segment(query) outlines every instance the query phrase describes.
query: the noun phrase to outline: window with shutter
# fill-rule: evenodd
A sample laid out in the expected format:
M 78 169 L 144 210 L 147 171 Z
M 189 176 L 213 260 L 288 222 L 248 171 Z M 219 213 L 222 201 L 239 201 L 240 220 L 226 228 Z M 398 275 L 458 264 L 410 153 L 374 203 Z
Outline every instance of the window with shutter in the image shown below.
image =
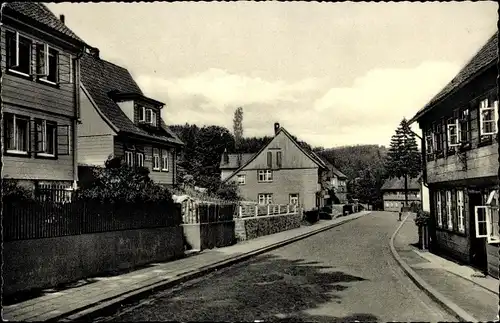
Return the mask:
M 464 203 L 464 194 L 463 190 L 457 190 L 457 216 L 458 228 L 459 232 L 465 232 L 465 223 L 464 210 L 465 212 Z
M 437 222 L 439 227 L 441 227 L 443 222 L 442 211 L 441 195 L 439 191 L 437 191 L 435 195 L 436 195 L 436 204 Z
M 153 148 L 152 165 L 153 170 L 158 171 L 160 170 L 160 154 L 159 149 L 155 148 Z
M 446 193 L 446 213 L 447 225 L 448 229 L 452 230 L 453 229 L 452 214 L 452 202 L 451 197 L 452 195 L 450 190 L 447 190 Z
M 448 122 L 447 127 L 448 147 L 452 148 L 460 145 L 460 133 L 459 120 L 457 119 L 450 119 Z

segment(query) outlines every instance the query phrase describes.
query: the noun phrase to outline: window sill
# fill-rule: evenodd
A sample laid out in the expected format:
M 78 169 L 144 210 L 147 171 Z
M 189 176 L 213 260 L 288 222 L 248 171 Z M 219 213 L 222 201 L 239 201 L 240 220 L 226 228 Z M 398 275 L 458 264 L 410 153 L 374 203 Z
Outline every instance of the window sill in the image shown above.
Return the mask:
M 152 168 L 152 170 L 156 172 L 160 172 L 160 168 Z
M 9 156 L 14 156 L 19 157 L 30 158 L 30 153 L 25 151 L 11 150 L 6 150 L 4 154 L 4 155 Z
M 28 80 L 33 81 L 33 77 L 30 75 L 26 73 L 18 71 L 14 69 L 7 69 L 6 73 L 10 75 L 17 76 L 15 77 L 20 77 Z
M 55 88 L 59 88 L 59 84 L 55 82 L 53 82 L 44 78 L 39 78 L 37 79 L 38 83 L 41 83 Z
M 493 144 L 493 140 L 492 137 L 485 136 L 484 139 L 481 139 L 480 137 L 480 142 L 478 144 L 478 148 L 491 145 Z
M 161 169 L 162 172 L 169 172 L 169 169 Z

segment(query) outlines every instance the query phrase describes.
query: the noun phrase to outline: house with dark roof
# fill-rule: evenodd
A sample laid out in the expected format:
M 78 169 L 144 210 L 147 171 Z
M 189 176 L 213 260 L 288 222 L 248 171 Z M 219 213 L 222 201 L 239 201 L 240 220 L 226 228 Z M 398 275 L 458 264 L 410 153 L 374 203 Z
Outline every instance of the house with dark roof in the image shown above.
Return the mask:
M 79 92 L 79 72 L 80 58 L 87 45 L 64 24 L 64 16 L 57 18 L 44 4 L 33 2 L 10 2 L 2 4 L 1 54 L 3 126 L 3 178 L 15 179 L 30 188 L 40 185 L 70 188 L 76 186 L 77 178 L 76 130 L 80 111 L 78 96 Z
M 234 181 L 239 184 L 240 193 L 246 201 L 256 201 L 261 204 L 298 204 L 307 211 L 324 205 L 324 197 L 328 192 L 322 184 L 322 180 L 328 171 L 327 165 L 313 152 L 297 143 L 286 129 L 275 123 L 274 129 L 275 133 L 274 137 L 255 154 L 247 155 L 242 155 L 238 163 L 238 155 L 223 153 L 220 166 L 224 182 Z
M 385 181 L 381 188 L 381 191 L 383 195 L 383 203 L 384 211 L 395 212 L 400 212 L 404 205 L 405 199 L 405 183 L 404 178 L 393 178 Z M 422 202 L 421 195 L 421 189 L 420 178 L 412 178 L 408 180 L 407 186 L 408 190 L 408 205 L 420 206 Z
M 446 254 L 492 275 L 498 277 L 498 249 L 500 241 L 498 222 L 498 173 L 499 169 L 498 140 L 498 33 L 497 31 L 448 84 L 409 121 L 417 122 L 424 135 L 422 143 L 422 155 L 424 162 L 424 181 L 429 189 L 431 221 L 430 230 L 432 251 Z
M 324 185 L 327 189 L 328 193 L 325 197 L 325 205 L 338 204 L 347 204 L 347 176 L 335 167 L 328 159 L 324 157 L 319 154 L 316 154 L 325 164 L 329 170 L 325 174 Z
M 105 162 L 110 156 L 123 158 L 125 163 L 133 167 L 147 167 L 150 171 L 150 178 L 160 184 L 175 185 L 176 157 L 184 144 L 166 124 L 161 115 L 165 104 L 152 98 L 145 96 L 127 69 L 100 58 L 97 51 L 92 54 L 86 53 L 82 56 L 81 67 L 80 101 L 81 105 L 81 123 L 78 129 L 78 144 L 79 156 L 78 161 L 80 165 L 103 166 Z

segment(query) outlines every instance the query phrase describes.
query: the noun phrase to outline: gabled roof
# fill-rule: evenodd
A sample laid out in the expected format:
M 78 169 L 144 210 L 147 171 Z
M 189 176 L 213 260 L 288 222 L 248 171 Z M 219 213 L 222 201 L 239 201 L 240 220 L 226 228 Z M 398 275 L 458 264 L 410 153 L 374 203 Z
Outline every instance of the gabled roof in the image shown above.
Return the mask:
M 221 156 L 220 169 L 235 169 L 239 168 L 238 161 L 238 154 L 234 153 L 230 154 L 228 154 L 228 158 L 229 162 L 227 163 L 226 163 L 224 158 L 224 154 Z M 241 154 L 241 164 L 245 164 L 248 160 L 254 156 L 254 154 L 250 153 L 245 153 Z
M 295 144 L 297 148 L 321 168 L 327 169 L 327 167 L 321 159 L 313 152 L 308 149 L 303 147 L 294 140 L 290 133 L 282 127 L 280 128 L 273 138 L 269 140 L 269 142 L 264 145 L 258 152 L 254 154 L 244 163 L 222 182 L 226 182 L 230 179 L 236 174 L 249 164 L 268 147 L 271 142 L 282 132 Z
M 72 39 L 83 43 L 84 42 L 47 8 L 44 4 L 36 2 L 7 2 L 4 7 L 24 16 L 37 21 L 42 24 Z
M 429 103 L 416 113 L 416 115 L 408 122 L 412 123 L 418 120 L 435 106 L 443 99 L 450 95 L 455 91 L 458 90 L 474 78 L 482 73 L 486 69 L 496 64 L 498 57 L 498 30 L 466 65 L 459 72 L 437 95 L 433 97 Z
M 385 181 L 385 182 L 381 188 L 381 191 L 400 190 L 404 190 L 404 178 L 393 178 Z M 419 190 L 421 189 L 420 178 L 421 177 L 417 178 L 414 178 L 408 179 L 408 189 L 411 190 Z
M 139 96 L 144 96 L 141 90 L 130 74 L 127 69 L 95 57 L 89 54 L 84 54 L 81 60 L 81 80 L 84 87 L 97 105 L 97 107 L 119 132 L 130 134 L 157 141 L 161 141 L 179 145 L 184 145 L 177 135 L 161 120 L 160 130 L 147 130 L 139 127 L 130 120 L 112 98 L 113 91 L 117 91 L 130 94 L 135 94 Z
M 338 178 L 345 179 L 348 177 L 344 174 L 333 165 L 328 159 L 323 156 L 319 154 L 316 154 L 327 166 L 329 170 L 331 170 L 333 174 L 337 176 Z

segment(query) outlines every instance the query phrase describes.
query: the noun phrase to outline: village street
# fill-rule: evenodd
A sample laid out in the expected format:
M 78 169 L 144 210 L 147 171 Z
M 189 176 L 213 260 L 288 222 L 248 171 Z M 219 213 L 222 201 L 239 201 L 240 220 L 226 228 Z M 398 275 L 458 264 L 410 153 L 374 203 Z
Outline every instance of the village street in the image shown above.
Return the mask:
M 374 212 L 369 215 L 273 251 L 181 286 L 174 290 L 163 291 L 126 308 L 112 317 L 100 319 L 116 321 L 271 321 L 282 320 L 301 321 L 399 321 L 451 321 L 455 320 L 436 305 L 405 275 L 392 257 L 389 246 L 389 240 L 399 223 L 395 214 L 387 212 Z

